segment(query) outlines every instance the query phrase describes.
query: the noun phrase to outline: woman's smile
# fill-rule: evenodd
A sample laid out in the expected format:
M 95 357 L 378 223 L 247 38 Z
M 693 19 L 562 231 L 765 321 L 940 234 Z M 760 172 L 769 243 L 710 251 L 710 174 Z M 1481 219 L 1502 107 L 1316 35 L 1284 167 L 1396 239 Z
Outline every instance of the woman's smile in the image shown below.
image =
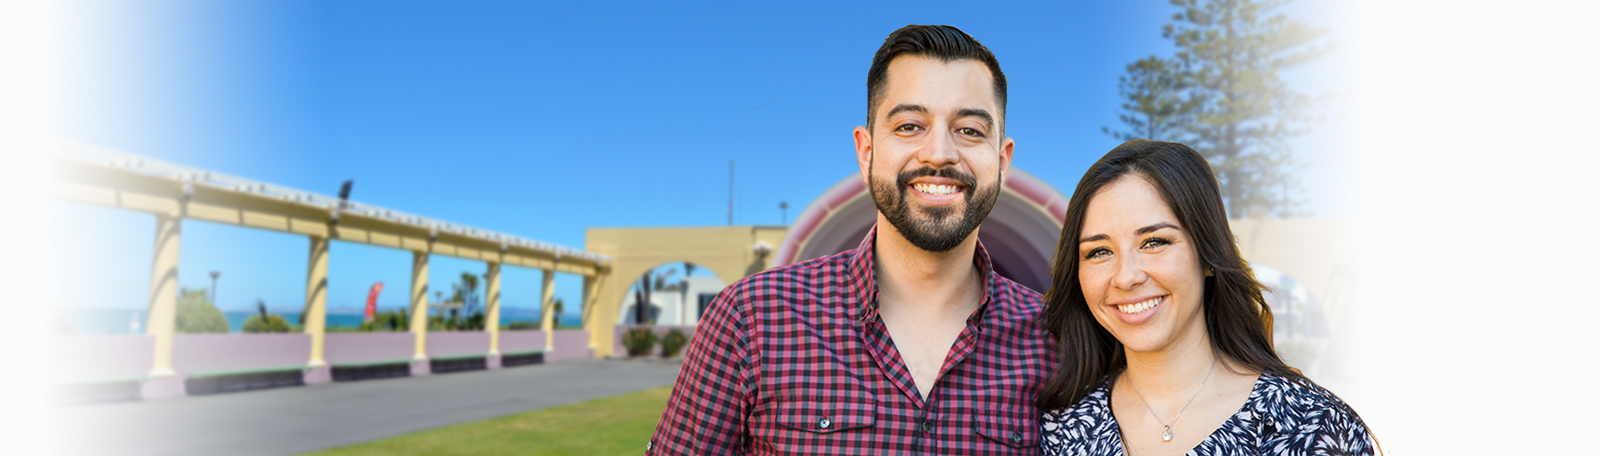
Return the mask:
M 1117 308 L 1124 313 L 1129 314 L 1138 314 L 1155 307 L 1160 303 L 1163 297 L 1155 297 L 1149 299 L 1143 300 L 1135 303 L 1116 305 Z

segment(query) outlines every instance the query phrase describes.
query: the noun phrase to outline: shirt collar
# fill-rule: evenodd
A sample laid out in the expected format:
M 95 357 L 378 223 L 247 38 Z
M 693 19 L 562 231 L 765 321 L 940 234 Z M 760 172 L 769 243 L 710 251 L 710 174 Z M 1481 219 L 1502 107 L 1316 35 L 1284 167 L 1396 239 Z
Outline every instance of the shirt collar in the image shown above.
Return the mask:
M 877 230 L 876 223 L 867 233 L 856 249 L 850 254 L 847 270 L 849 277 L 848 284 L 851 296 L 855 297 L 860 306 L 858 317 L 861 321 L 870 321 L 878 317 L 878 288 L 875 281 L 874 252 Z M 984 284 L 979 307 L 968 320 L 972 322 L 980 322 L 992 297 L 992 291 L 996 289 L 996 276 L 993 270 L 991 259 L 980 239 L 976 246 L 973 262 L 978 268 Z

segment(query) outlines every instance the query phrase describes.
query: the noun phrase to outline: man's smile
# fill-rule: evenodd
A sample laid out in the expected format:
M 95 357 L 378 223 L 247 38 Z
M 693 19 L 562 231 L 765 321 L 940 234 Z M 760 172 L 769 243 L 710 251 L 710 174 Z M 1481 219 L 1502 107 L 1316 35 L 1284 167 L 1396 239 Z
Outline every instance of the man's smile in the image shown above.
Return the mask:
M 955 193 L 959 191 L 959 187 L 952 185 L 924 184 L 914 184 L 913 186 L 916 190 L 933 195 L 946 195 Z
M 954 203 L 963 199 L 968 187 L 958 180 L 948 178 L 929 176 L 923 176 L 911 180 L 909 186 L 920 202 L 932 205 L 945 205 Z

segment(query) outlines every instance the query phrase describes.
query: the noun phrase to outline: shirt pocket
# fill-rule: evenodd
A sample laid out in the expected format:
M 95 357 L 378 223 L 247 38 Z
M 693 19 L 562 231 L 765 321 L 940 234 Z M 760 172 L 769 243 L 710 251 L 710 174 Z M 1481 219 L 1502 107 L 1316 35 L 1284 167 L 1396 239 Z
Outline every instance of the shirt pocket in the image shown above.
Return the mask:
M 814 434 L 831 434 L 855 429 L 870 428 L 876 424 L 876 404 L 872 397 L 865 394 L 847 394 L 821 400 L 786 400 L 778 404 L 775 422 L 781 427 Z
M 973 427 L 975 433 L 994 442 L 1011 448 L 1024 449 L 1038 446 L 1040 437 L 1037 418 L 1030 417 L 1014 414 L 988 414 L 980 413 L 973 416 Z

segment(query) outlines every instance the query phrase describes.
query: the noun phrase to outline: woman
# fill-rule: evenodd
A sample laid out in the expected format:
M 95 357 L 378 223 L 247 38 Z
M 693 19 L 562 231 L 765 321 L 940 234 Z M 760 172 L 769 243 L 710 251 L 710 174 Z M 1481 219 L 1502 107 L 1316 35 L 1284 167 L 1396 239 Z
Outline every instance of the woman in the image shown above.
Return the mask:
M 1196 454 L 1372 454 L 1376 445 L 1358 414 L 1342 401 L 1283 363 L 1273 350 L 1270 338 L 1271 313 L 1251 272 L 1235 245 L 1214 175 L 1204 158 L 1183 144 L 1135 140 L 1115 148 L 1088 170 L 1071 198 L 1041 319 L 1058 339 L 1062 358 L 1040 399 L 1045 454 L 1095 455 Z

